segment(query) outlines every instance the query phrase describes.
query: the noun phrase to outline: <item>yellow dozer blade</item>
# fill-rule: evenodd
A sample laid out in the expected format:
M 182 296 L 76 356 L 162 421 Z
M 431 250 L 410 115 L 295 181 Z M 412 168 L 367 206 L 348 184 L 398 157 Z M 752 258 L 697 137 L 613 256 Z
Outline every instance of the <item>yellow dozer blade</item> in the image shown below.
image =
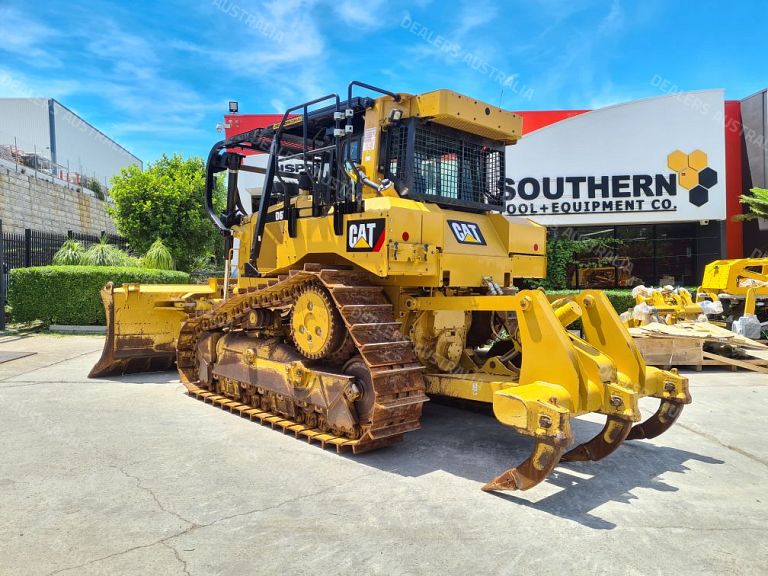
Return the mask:
M 164 285 L 124 284 L 117 288 L 110 282 L 101 291 L 107 322 L 107 332 L 102 356 L 88 375 L 92 378 L 138 372 L 167 370 L 172 367 L 176 357 L 176 343 L 181 325 L 192 311 L 209 308 L 214 300 L 221 292 L 220 287 L 215 279 L 211 279 L 207 285 Z

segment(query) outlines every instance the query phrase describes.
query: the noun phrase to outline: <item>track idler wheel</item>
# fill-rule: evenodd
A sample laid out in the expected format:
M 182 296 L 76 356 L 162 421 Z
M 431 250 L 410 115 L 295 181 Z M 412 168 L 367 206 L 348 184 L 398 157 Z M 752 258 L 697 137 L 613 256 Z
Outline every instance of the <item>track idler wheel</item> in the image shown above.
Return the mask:
M 606 423 L 601 432 L 590 440 L 574 448 L 566 453 L 562 458 L 563 462 L 586 461 L 594 461 L 601 460 L 615 451 L 629 435 L 632 428 L 632 421 L 614 416 L 608 416 Z
M 558 464 L 565 450 L 563 447 L 555 445 L 554 441 L 542 439 L 537 439 L 532 454 L 518 466 L 506 471 L 483 486 L 482 490 L 487 492 L 506 490 L 510 491 L 519 490 L 526 490 L 535 486 L 544 480 Z
M 650 439 L 654 438 L 662 434 L 674 424 L 682 412 L 685 402 L 663 399 L 656 413 L 645 421 L 632 427 L 627 439 L 631 440 Z

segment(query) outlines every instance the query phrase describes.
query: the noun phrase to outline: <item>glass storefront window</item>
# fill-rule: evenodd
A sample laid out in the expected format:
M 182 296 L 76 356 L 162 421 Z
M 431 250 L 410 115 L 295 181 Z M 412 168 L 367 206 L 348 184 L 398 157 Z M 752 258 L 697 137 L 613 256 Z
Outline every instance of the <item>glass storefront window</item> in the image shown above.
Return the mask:
M 653 226 L 649 225 L 616 227 L 616 236 L 620 243 L 617 250 L 624 266 L 618 285 L 622 287 L 632 287 L 642 284 L 650 284 L 654 282 L 654 239 Z
M 697 254 L 698 249 L 703 248 L 702 241 L 708 239 L 700 236 L 708 231 L 696 223 L 672 223 L 674 224 L 579 227 L 554 229 L 550 232 L 552 237 L 579 240 L 602 238 L 613 240 L 613 246 L 609 248 L 603 246 L 590 252 L 578 255 L 568 273 L 570 288 L 595 288 L 632 287 L 642 284 L 647 286 L 665 284 L 688 287 L 696 286 L 699 281 L 698 275 L 701 262 L 714 260 L 719 255 Z
M 656 275 L 658 279 L 658 283 L 664 285 L 668 284 L 676 286 L 692 286 L 698 283 L 695 277 L 694 255 L 696 251 L 696 228 L 697 224 L 693 223 L 656 225 Z
M 585 253 L 579 254 L 569 275 L 572 285 L 595 287 L 611 287 L 616 285 L 617 279 L 617 272 L 614 260 L 614 251 L 612 247 L 601 246 Z M 592 240 L 601 239 L 614 240 L 615 226 L 596 226 L 594 227 L 586 227 L 572 228 L 572 240 Z

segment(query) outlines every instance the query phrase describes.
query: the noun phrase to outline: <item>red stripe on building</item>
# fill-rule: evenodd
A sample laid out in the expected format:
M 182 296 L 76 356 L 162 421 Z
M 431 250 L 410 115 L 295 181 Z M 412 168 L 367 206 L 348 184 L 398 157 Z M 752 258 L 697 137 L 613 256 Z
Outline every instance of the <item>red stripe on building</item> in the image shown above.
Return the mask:
M 740 101 L 726 100 L 725 105 L 725 148 L 726 180 L 725 184 L 726 194 L 726 252 L 727 258 L 743 258 L 743 236 L 742 223 L 733 220 L 733 216 L 743 213 L 739 198 L 743 191 L 742 165 L 743 167 L 741 127 L 742 126 Z
M 561 121 L 590 111 L 591 110 L 558 110 L 556 111 L 527 111 L 517 112 L 522 116 L 523 122 L 523 135 L 527 134 L 539 129 Z

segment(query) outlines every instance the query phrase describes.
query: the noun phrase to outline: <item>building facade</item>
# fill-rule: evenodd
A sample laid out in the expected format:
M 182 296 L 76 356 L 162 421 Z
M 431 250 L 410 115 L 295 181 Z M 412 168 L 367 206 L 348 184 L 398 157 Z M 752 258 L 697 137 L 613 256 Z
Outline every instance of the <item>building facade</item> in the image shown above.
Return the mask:
M 743 212 L 739 197 L 754 186 L 765 187 L 766 100 L 765 91 L 741 101 L 725 101 L 722 89 L 670 94 L 595 110 L 563 110 L 522 112 L 525 137 L 516 145 L 507 148 L 507 213 L 529 216 L 548 226 L 552 238 L 606 239 L 597 250 L 583 254 L 573 264 L 568 278 L 573 287 L 633 286 L 640 283 L 697 286 L 705 265 L 713 260 L 761 254 L 768 246 L 768 234 L 758 221 L 743 223 L 733 218 Z
M 26 165 L 61 180 L 80 185 L 95 180 L 100 187 L 108 187 L 109 178 L 119 173 L 121 168 L 133 164 L 142 166 L 141 160 L 95 127 L 54 99 L 48 98 L 0 98 L 0 158 Z

